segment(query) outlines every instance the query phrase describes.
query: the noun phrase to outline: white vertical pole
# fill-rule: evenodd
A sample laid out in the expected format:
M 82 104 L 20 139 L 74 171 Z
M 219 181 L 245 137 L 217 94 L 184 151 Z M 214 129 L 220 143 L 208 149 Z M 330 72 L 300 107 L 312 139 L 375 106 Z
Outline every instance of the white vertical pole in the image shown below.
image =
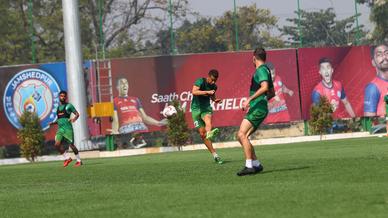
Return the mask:
M 90 149 L 89 144 L 89 133 L 87 124 L 86 97 L 86 92 L 83 72 L 81 44 L 78 4 L 78 0 L 62 0 L 65 43 L 66 61 L 66 65 L 67 79 L 69 102 L 72 103 L 80 114 L 79 119 L 73 124 L 75 144 L 80 150 L 85 150 Z

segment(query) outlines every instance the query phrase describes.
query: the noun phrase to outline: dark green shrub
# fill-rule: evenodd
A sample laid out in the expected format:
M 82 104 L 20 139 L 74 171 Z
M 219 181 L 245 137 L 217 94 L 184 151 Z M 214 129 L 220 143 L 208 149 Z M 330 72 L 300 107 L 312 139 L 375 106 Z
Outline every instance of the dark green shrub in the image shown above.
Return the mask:
M 20 142 L 20 148 L 21 156 L 24 157 L 28 160 L 34 162 L 37 156 L 41 154 L 44 144 L 45 139 L 43 131 L 40 122 L 39 118 L 36 113 L 33 113 L 28 111 L 24 111 L 22 115 L 19 119 L 20 125 L 21 123 L 22 128 L 18 130 L 17 137 Z

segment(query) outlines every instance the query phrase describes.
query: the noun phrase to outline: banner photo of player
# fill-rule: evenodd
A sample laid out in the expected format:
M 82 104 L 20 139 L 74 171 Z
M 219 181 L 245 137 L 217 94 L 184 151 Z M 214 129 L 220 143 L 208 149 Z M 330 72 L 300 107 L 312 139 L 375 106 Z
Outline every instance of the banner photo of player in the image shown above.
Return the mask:
M 129 84 L 127 78 L 118 78 L 116 84 L 118 95 L 114 99 L 114 112 L 111 133 L 116 134 L 139 133 L 148 131 L 147 125 L 163 126 L 167 125 L 167 119 L 157 120 L 147 115 L 143 107 L 139 98 L 128 95 Z
M 376 73 L 369 57 L 370 50 L 370 46 L 358 46 L 356 47 L 311 48 L 303 48 L 298 50 L 301 99 L 303 119 L 308 120 L 311 106 L 319 101 L 319 97 L 323 95 L 327 97 L 332 105 L 334 111 L 333 115 L 334 119 L 358 117 L 364 116 L 364 91 L 367 84 L 376 77 Z
M 374 77 L 366 86 L 364 92 L 364 116 L 370 117 L 377 116 L 381 117 L 386 115 L 386 111 L 384 98 L 388 93 L 388 46 L 385 44 L 378 44 L 380 45 L 370 47 L 370 59 L 372 64 L 375 69 Z
M 333 74 L 334 70 L 330 59 L 325 57 L 320 58 L 318 65 L 319 65 L 319 74 L 321 75 L 322 79 L 314 88 L 312 92 L 312 100 L 313 104 L 318 105 L 321 97 L 322 96 L 326 97 L 330 103 L 333 110 L 334 117 L 338 113 L 338 109 L 340 102 L 343 104 L 347 112 L 350 117 L 354 118 L 355 116 L 353 109 L 346 96 L 345 91 L 343 87 L 341 82 L 333 79 Z
M 289 122 L 290 120 L 290 116 L 289 111 L 287 105 L 286 98 L 291 97 L 293 97 L 294 93 L 294 91 L 287 87 L 288 86 L 284 83 L 282 78 L 276 73 L 276 69 L 272 62 L 267 62 L 266 64 L 270 70 L 272 79 L 274 85 L 275 93 L 275 97 L 269 100 L 268 105 L 269 112 L 267 118 L 267 122 L 280 123 L 285 122 Z

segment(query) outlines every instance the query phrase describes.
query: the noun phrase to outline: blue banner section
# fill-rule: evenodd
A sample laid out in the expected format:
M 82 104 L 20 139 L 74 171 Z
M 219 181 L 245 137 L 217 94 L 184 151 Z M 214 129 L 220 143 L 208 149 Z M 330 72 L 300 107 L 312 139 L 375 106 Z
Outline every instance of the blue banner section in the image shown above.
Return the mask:
M 59 105 L 59 100 L 58 95 L 61 90 L 67 90 L 66 62 L 56 62 L 54 63 L 38 64 L 17 66 L 1 67 L 0 72 L 1 79 L 0 86 L 0 98 L 3 98 L 0 102 L 0 126 L 2 126 L 0 141 L 0 145 L 18 144 L 17 129 L 21 128 L 19 121 L 19 117 L 27 110 L 37 113 L 42 127 L 46 132 L 46 137 L 52 138 L 56 129 L 49 129 L 49 123 L 56 120 L 56 109 Z M 83 65 L 84 69 L 84 76 L 91 74 L 90 70 L 92 66 L 92 61 L 85 61 Z
M 58 84 L 61 90 L 67 90 L 67 85 L 66 68 L 66 64 L 63 62 L 59 62 L 55 63 L 41 64 L 39 67 L 39 69 L 41 69 L 45 71 L 51 75 L 55 80 Z
M 59 105 L 59 101 L 58 96 L 61 89 L 66 89 L 66 71 L 64 63 L 53 63 L 39 66 L 36 68 L 28 68 L 17 72 L 8 82 L 4 90 L 3 105 L 5 114 L 8 120 L 15 128 L 20 129 L 19 117 L 26 111 L 35 112 L 38 116 L 41 122 L 42 129 L 46 129 L 49 127 L 49 123 L 54 121 L 56 118 L 56 109 Z

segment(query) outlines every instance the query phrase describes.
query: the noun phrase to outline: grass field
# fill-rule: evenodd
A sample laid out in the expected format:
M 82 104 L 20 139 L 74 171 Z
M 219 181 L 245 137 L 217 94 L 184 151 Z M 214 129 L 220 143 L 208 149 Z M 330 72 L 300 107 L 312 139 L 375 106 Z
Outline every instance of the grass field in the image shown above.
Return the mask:
M 256 148 L 265 168 L 263 173 L 239 178 L 235 174 L 243 165 L 242 151 L 238 148 L 228 149 L 219 149 L 218 153 L 227 161 L 224 165 L 218 165 L 212 162 L 210 155 L 205 151 L 178 152 L 118 158 L 84 160 L 85 164 L 82 168 L 62 168 L 62 162 L 41 163 L 7 166 L 0 166 L 0 217 L 163 217 L 310 217 L 356 217 L 365 218 L 388 217 L 388 138 L 363 138 L 359 139 L 342 140 L 261 146 Z

